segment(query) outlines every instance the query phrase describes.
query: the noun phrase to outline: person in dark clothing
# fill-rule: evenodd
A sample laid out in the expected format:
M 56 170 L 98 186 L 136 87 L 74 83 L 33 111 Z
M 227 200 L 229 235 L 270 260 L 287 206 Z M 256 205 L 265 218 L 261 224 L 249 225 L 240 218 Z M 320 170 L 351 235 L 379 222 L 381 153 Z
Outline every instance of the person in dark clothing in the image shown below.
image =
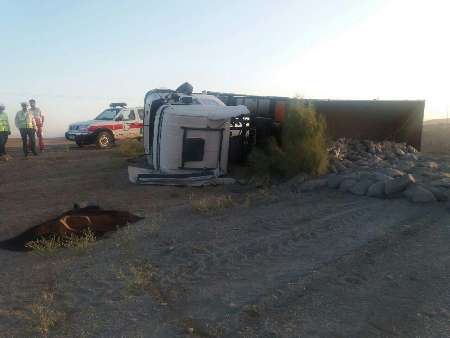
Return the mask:
M 8 138 L 9 135 L 3 132 L 0 132 L 0 156 L 2 156 L 6 155 L 6 145 Z
M 28 150 L 30 149 L 33 154 L 33 155 L 37 155 L 36 149 L 35 130 L 36 129 L 28 128 L 21 128 L 20 131 L 21 136 L 23 145 L 23 151 L 26 158 L 28 155 Z

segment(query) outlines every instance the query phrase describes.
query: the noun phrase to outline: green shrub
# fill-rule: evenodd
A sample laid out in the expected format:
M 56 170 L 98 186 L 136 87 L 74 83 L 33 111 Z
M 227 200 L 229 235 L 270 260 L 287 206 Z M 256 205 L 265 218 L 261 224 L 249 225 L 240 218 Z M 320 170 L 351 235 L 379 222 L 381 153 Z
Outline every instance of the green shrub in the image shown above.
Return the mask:
M 267 186 L 271 184 L 272 178 L 274 176 L 284 176 L 279 165 L 283 160 L 283 153 L 275 138 L 270 137 L 265 144 L 253 148 L 248 158 L 248 162 L 250 166 L 250 176 L 253 177 L 249 180 L 258 186 Z
M 301 100 L 295 102 L 289 107 L 287 117 L 282 130 L 282 148 L 284 153 L 283 170 L 287 177 L 303 172 L 314 175 L 321 175 L 326 173 L 328 168 L 328 157 L 326 131 L 326 123 L 323 117 L 316 113 L 314 107 L 310 104 L 306 104 Z
M 314 176 L 326 174 L 328 166 L 328 158 L 326 132 L 326 124 L 324 118 L 317 114 L 313 106 L 302 100 L 296 100 L 291 103 L 287 110 L 286 118 L 283 124 L 279 141 L 273 137 L 267 140 L 265 144 L 259 147 L 255 147 L 249 157 L 249 162 L 254 174 L 261 177 L 268 176 L 291 177 L 303 172 Z

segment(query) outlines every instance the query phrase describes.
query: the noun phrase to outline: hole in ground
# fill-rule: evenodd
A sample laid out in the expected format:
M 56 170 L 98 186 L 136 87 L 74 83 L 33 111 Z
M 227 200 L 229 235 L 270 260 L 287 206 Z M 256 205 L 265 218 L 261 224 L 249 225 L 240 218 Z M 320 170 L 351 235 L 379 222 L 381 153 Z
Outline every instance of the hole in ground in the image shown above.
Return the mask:
M 20 234 L 4 241 L 0 242 L 0 248 L 12 251 L 29 251 L 32 249 L 27 247 L 27 243 L 43 239 L 56 238 L 62 239 L 74 236 L 81 236 L 88 230 L 92 231 L 96 238 L 99 238 L 108 232 L 114 231 L 121 227 L 125 226 L 129 223 L 134 223 L 144 218 L 125 211 L 109 210 L 104 210 L 98 206 L 89 206 L 82 208 L 75 204 L 73 209 L 66 212 L 55 218 L 34 226 Z

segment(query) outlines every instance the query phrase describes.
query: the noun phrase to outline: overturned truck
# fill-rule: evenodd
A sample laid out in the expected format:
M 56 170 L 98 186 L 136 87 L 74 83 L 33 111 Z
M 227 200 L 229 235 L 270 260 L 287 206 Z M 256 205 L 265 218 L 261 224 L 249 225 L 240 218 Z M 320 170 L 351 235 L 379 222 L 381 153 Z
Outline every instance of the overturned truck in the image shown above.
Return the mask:
M 278 133 L 281 129 L 288 111 L 288 106 L 294 99 L 285 97 L 263 96 L 255 96 L 214 92 L 192 93 L 192 86 L 186 83 L 176 90 L 158 89 L 152 90 L 147 93 L 144 100 L 144 134 L 145 156 L 129 165 L 129 177 L 132 182 L 141 184 L 202 185 L 227 173 L 228 161 L 241 161 L 245 159 L 252 146 Z M 312 104 L 317 112 L 326 119 L 329 139 L 348 138 L 364 140 L 383 141 L 387 140 L 408 144 L 420 150 L 425 101 L 338 100 L 315 100 L 301 100 L 306 104 Z
M 215 96 L 204 94 L 193 94 L 191 85 L 186 84 L 175 90 L 150 90 L 145 97 L 144 120 L 144 142 L 145 156 L 131 163 L 128 167 L 130 182 L 141 184 L 183 185 L 202 185 L 207 184 L 227 173 L 230 137 L 231 119 L 249 114 L 248 110 L 244 105 L 227 106 Z

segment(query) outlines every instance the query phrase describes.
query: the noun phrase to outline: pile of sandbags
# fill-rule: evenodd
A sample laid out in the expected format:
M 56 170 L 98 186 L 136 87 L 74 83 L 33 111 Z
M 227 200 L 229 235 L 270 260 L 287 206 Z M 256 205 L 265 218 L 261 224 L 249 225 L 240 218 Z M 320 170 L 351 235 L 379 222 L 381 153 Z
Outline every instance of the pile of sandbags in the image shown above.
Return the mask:
M 431 156 L 420 154 L 414 147 L 403 144 L 385 141 L 384 142 L 363 141 L 348 139 L 340 139 L 329 146 L 330 168 L 330 175 L 321 178 L 307 181 L 301 184 L 300 191 L 309 191 L 324 187 L 335 189 L 357 195 L 381 198 L 403 197 L 413 202 L 421 203 L 450 200 L 450 163 L 436 161 Z
M 342 138 L 331 144 L 329 148 L 330 166 L 330 170 L 335 173 L 344 171 L 347 169 L 351 169 L 356 166 L 369 168 L 387 165 L 389 161 L 400 159 L 418 160 L 417 151 L 414 147 L 404 144 L 387 141 L 381 142 L 375 142 L 367 140 L 362 141 Z

